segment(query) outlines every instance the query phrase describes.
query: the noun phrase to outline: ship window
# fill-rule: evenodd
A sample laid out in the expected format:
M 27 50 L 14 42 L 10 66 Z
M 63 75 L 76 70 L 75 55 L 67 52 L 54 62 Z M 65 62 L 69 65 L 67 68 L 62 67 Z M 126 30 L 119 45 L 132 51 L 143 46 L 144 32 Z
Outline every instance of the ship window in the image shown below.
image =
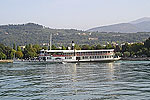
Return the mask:
M 65 59 L 71 59 L 71 57 L 65 57 Z
M 97 56 L 99 53 L 100 52 L 97 52 Z
M 44 53 L 44 51 L 41 51 L 41 53 Z
M 58 53 L 58 55 L 61 55 L 61 53 Z
M 62 58 L 55 58 L 56 60 L 60 60 Z
M 72 59 L 72 57 L 68 57 L 68 59 Z
M 47 59 L 51 59 L 51 57 L 47 57 Z
M 88 56 L 84 57 L 87 59 L 88 59 Z

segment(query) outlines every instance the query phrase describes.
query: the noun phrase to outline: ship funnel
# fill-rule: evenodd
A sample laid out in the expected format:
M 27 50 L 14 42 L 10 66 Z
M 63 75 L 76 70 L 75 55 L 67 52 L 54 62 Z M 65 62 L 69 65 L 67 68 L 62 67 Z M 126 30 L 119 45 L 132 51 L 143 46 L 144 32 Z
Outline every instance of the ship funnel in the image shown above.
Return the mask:
M 72 50 L 76 49 L 74 48 L 75 44 L 73 40 L 72 43 Z

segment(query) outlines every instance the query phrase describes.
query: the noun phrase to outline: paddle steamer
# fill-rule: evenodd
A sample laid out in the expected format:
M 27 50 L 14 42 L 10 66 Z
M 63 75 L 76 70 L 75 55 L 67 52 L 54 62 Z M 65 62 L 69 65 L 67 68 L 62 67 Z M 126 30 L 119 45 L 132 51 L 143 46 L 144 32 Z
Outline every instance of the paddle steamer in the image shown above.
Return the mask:
M 33 62 L 42 63 L 40 62 L 45 63 L 64 63 L 68 62 L 72 63 L 81 62 L 94 62 L 115 61 L 120 59 L 120 57 L 116 57 L 114 51 L 114 49 L 110 49 L 94 50 L 77 50 L 73 47 L 75 46 L 74 42 L 72 42 L 72 49 L 70 50 L 51 50 L 51 44 L 52 36 L 50 36 L 49 50 L 44 50 L 44 49 L 40 51 L 40 53 L 38 59 L 34 60 L 18 60 L 14 59 L 13 62 L 14 63 L 28 63 Z
M 94 50 L 76 50 L 74 47 L 74 45 L 76 44 L 72 43 L 72 50 L 41 50 L 40 53 L 39 57 L 39 61 L 52 63 L 57 62 L 98 62 L 111 61 L 115 61 L 120 59 L 120 57 L 116 57 L 114 51 L 114 49 L 110 49 Z

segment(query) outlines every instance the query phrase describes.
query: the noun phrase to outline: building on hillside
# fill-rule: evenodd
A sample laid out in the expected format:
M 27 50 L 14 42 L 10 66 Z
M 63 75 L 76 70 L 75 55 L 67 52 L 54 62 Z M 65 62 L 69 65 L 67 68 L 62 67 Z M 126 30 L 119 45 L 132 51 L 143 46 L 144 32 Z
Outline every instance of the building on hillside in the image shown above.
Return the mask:
M 88 40 L 98 40 L 98 38 L 88 38 Z
M 25 46 L 18 46 L 22 49 L 20 50 L 24 50 L 25 48 Z

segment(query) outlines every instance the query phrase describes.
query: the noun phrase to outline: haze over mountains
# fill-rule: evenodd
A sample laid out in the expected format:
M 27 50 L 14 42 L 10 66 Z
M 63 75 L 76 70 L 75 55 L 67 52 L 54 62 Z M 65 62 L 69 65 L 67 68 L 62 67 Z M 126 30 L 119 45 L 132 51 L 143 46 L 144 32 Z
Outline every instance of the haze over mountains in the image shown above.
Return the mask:
M 92 28 L 86 31 L 93 32 L 116 32 L 125 33 L 129 33 L 144 32 L 150 32 L 150 17 L 143 17 L 145 18 L 141 18 L 134 21 L 132 21 L 128 23 L 122 23 L 116 24 L 105 26 L 98 27 Z

